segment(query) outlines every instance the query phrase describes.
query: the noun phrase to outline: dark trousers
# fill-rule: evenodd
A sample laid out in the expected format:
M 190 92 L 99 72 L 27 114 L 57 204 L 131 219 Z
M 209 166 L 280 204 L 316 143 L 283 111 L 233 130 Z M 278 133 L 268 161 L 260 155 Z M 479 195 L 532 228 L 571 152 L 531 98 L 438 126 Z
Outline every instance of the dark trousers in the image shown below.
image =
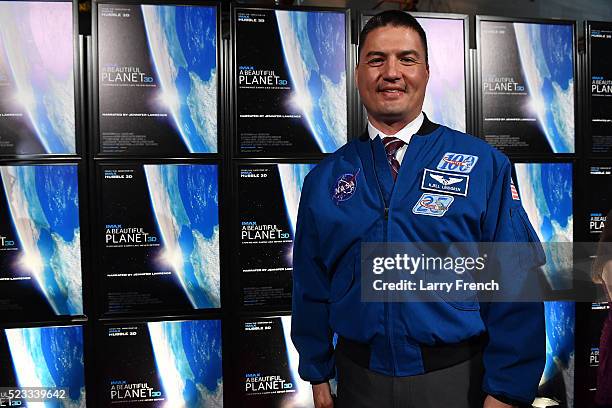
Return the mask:
M 481 389 L 484 370 L 481 351 L 470 359 L 448 368 L 433 371 L 425 374 L 407 377 L 398 377 L 386 376 L 357 365 L 341 352 L 336 352 L 336 362 L 338 378 L 338 396 L 335 408 L 483 408 L 484 394 Z

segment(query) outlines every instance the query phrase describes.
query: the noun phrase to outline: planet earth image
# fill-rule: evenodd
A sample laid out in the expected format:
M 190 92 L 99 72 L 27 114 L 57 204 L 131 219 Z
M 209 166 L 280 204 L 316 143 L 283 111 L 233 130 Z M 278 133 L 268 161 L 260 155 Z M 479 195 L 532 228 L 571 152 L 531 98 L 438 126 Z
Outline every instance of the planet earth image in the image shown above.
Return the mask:
M 190 153 L 217 153 L 217 19 L 215 7 L 199 6 L 175 6 L 141 5 L 152 62 L 161 86 L 161 98 L 170 110 L 174 124 Z
M 306 176 L 315 166 L 315 164 L 277 164 L 280 176 L 285 205 L 293 236 L 295 235 L 298 207 L 304 180 Z
M 541 386 L 549 382 L 556 376 L 560 376 L 565 389 L 565 398 L 568 407 L 573 406 L 574 361 L 575 313 L 575 302 L 556 301 L 554 302 L 545 302 L 546 348 L 546 365 L 540 383 Z
M 0 2 L 0 52 L 9 67 L 10 76 L 8 80 L 14 83 L 16 92 L 13 96 L 15 101 L 15 112 L 23 112 L 27 116 L 36 135 L 47 153 L 56 154 L 72 154 L 76 153 L 75 142 L 75 107 L 73 63 L 74 58 L 73 41 L 73 25 L 72 2 L 52 2 L 20 1 L 18 2 Z M 7 79 L 0 76 L 0 84 Z
M 323 153 L 331 153 L 347 142 L 346 42 L 346 18 L 344 13 L 333 12 L 297 11 L 275 10 L 286 65 L 290 74 L 291 86 L 294 92 L 293 101 L 300 109 L 316 142 Z
M 13 224 L 18 236 L 18 245 L 21 252 L 21 260 L 16 268 L 19 276 L 32 276 L 57 315 L 83 315 L 78 187 L 77 165 L 37 165 L 35 166 L 8 166 L 0 167 L 0 176 L 9 207 Z
M 200 320 L 196 321 L 170 321 L 148 323 L 148 327 L 154 352 L 158 375 L 161 381 L 164 392 L 165 400 L 161 406 L 166 407 L 197 408 L 221 408 L 223 404 L 223 389 L 221 339 L 221 324 L 219 320 Z
M 82 326 L 70 326 L 68 327 L 51 327 L 7 329 L 5 333 L 7 338 L 14 369 L 20 387 L 35 387 L 68 388 L 66 399 L 36 403 L 25 403 L 24 407 L 61 408 L 85 408 L 84 358 L 83 353 L 83 339 Z
M 428 46 L 428 57 L 430 74 L 423 106 L 423 110 L 432 121 L 461 131 L 466 131 L 466 110 L 465 65 L 461 62 L 465 61 L 464 20 L 419 17 L 417 19 L 426 33 Z
M 544 243 L 554 243 L 573 242 L 573 216 L 572 177 L 573 171 L 571 163 L 516 163 L 515 166 L 520 199 L 529 219 L 537 234 L 540 241 Z M 543 269 L 550 286 L 555 290 L 570 289 L 572 285 L 572 250 L 570 245 L 544 245 L 547 261 Z
M 218 212 L 218 173 L 216 165 L 145 165 L 144 168 L 152 206 L 162 239 L 163 253 L 160 262 L 172 268 L 191 304 L 196 309 L 220 307 L 219 219 Z
M 556 24 L 514 23 L 515 34 L 521 62 L 528 87 L 532 107 L 535 111 L 539 122 L 550 146 L 554 153 L 574 153 L 575 130 L 574 125 L 574 81 L 573 26 Z

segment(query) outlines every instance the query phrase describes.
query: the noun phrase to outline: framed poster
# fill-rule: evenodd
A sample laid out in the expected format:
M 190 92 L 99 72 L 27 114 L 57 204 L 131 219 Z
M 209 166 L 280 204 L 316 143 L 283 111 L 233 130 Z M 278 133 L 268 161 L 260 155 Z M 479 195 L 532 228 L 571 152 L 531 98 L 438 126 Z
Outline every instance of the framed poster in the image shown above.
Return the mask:
M 590 122 L 591 154 L 612 154 L 612 63 L 608 57 L 612 51 L 612 23 L 597 22 L 587 21 L 586 26 L 588 76 L 590 85 L 590 113 L 587 118 Z
M 54 164 L 50 165 L 20 165 L 0 166 L 0 261 L 0 314 L 8 318 L 24 318 L 37 321 L 60 316 L 83 315 L 81 252 L 81 233 L 79 211 L 78 166 L 74 164 Z
M 219 207 L 218 196 L 218 169 L 216 164 L 122 164 L 101 164 L 97 169 L 100 203 L 97 230 L 97 251 L 100 255 L 97 273 L 102 284 L 103 312 L 108 314 L 127 313 L 158 313 L 162 311 L 177 311 L 190 312 L 195 310 L 220 307 Z
M 291 306 L 293 241 L 295 234 L 299 201 L 304 178 L 315 165 L 300 163 L 240 165 L 237 170 L 238 206 L 238 270 L 241 276 L 242 306 L 272 306 L 289 310 Z
M 189 408 L 223 407 L 223 386 L 221 336 L 221 320 L 184 320 L 107 324 L 101 328 L 97 341 L 100 366 L 97 383 L 99 406 L 163 408 L 170 406 Z
M 257 408 L 302 408 L 314 406 L 311 384 L 301 379 L 298 373 L 299 356 L 290 338 L 291 326 L 291 316 L 275 316 L 245 319 L 241 321 L 239 336 L 240 340 L 236 360 L 236 388 L 240 390 L 238 397 L 238 406 Z
M 55 327 L 39 327 L 0 329 L 0 386 L 3 390 L 0 403 L 8 407 L 28 407 L 39 406 L 64 408 L 85 407 L 86 401 L 83 332 L 83 326 L 59 326 Z M 28 387 L 41 387 L 38 394 L 31 395 L 35 391 Z
M 539 155 L 566 154 L 575 152 L 575 87 L 576 80 L 575 27 L 573 22 L 563 21 L 512 20 L 494 17 L 477 16 L 477 44 L 479 55 L 479 118 L 480 136 L 490 144 L 510 155 Z
M 2 1 L 0 5 L 0 156 L 57 155 L 75 155 L 77 151 L 77 89 L 78 76 L 75 69 L 77 59 L 76 42 L 76 4 L 70 1 Z
M 514 163 L 516 185 L 521 202 L 541 242 L 573 242 L 574 237 L 573 218 L 573 163 L 569 162 L 547 163 Z M 556 405 L 563 407 L 572 407 L 574 398 L 575 336 L 576 317 L 575 303 L 568 301 L 546 301 L 544 305 L 546 332 L 546 363 L 539 387 L 537 400 L 539 405 L 551 403 L 554 399 Z M 572 261 L 573 255 L 570 246 L 556 246 L 544 245 L 547 261 L 542 270 L 550 287 L 554 290 L 567 290 L 573 287 Z
M 219 9 L 217 5 L 179 5 L 119 3 L 98 3 L 94 10 L 94 65 L 96 134 L 98 138 L 98 154 L 103 155 L 134 155 L 164 157 L 175 157 L 217 152 L 219 107 Z
M 232 77 L 234 93 L 236 152 L 242 155 L 255 156 L 314 156 L 333 152 L 348 141 L 348 98 L 347 83 L 350 76 L 348 67 L 349 17 L 347 10 L 322 9 L 282 10 L 237 7 L 232 9 L 233 66 Z

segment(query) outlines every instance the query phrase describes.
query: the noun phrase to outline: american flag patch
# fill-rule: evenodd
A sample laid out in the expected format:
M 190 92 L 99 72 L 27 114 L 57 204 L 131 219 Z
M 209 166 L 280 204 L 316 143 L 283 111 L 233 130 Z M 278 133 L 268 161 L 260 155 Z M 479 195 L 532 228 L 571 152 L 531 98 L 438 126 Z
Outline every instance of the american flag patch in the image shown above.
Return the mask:
M 510 186 L 512 198 L 514 200 L 518 200 L 520 201 L 519 195 L 517 190 L 514 184 L 513 180 L 511 180 L 511 186 Z

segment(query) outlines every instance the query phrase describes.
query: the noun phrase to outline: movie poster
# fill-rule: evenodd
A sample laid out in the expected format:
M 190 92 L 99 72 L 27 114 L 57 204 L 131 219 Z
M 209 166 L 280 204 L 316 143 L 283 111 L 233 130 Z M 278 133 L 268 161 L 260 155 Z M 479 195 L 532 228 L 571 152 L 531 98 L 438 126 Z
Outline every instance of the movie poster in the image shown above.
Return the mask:
M 9 407 L 40 408 L 70 408 L 85 407 L 84 355 L 83 350 L 83 330 L 81 326 L 58 327 L 15 328 L 0 330 L 0 401 L 0 406 Z
M 590 64 L 591 88 L 591 145 L 592 153 L 601 154 L 608 154 L 612 153 L 612 62 L 609 57 L 612 52 L 612 23 L 592 22 L 588 22 L 588 40 L 591 46 L 586 49 L 591 51 L 588 56 Z
M 0 166 L 0 315 L 5 317 L 1 320 L 44 319 L 62 315 L 83 315 L 78 180 L 77 165 L 69 164 L 46 165 Z
M 483 138 L 492 145 L 509 154 L 546 154 L 575 152 L 574 69 L 573 25 L 548 23 L 517 23 L 497 21 L 481 21 L 479 42 L 480 58 L 481 126 Z
M 250 165 L 240 166 L 238 175 L 240 238 L 238 262 L 241 275 L 243 306 L 270 306 L 289 309 L 291 306 L 293 241 L 296 227 L 298 206 L 304 179 L 315 164 L 271 164 L 258 166 Z
M 240 336 L 239 367 L 237 381 L 240 382 L 239 406 L 253 408 L 309 408 L 314 406 L 310 383 L 302 380 L 298 374 L 299 355 L 290 338 L 291 324 L 291 315 L 281 317 L 257 318 L 242 321 Z
M 612 163 L 605 165 L 590 165 L 588 183 L 593 188 L 589 188 L 589 196 L 586 203 L 589 218 L 585 220 L 588 224 L 588 229 L 585 228 L 588 233 L 588 241 L 595 242 L 599 241 L 602 232 L 606 221 L 607 214 L 612 208 Z
M 573 242 L 573 167 L 571 163 L 515 163 L 514 167 L 520 200 L 541 242 Z M 545 406 L 556 406 L 572 408 L 574 399 L 575 333 L 575 303 L 564 301 L 544 302 L 545 310 L 546 340 L 546 365 L 540 382 L 537 401 Z M 555 290 L 571 289 L 573 285 L 571 248 L 559 246 L 544 246 L 547 262 L 542 270 L 550 287 Z
M 125 155 L 148 155 L 163 156 L 196 153 L 217 153 L 217 94 L 218 90 L 217 43 L 217 23 L 216 6 L 194 6 L 98 4 L 97 19 L 99 110 L 99 150 L 102 154 Z
M 240 154 L 290 155 L 331 153 L 347 142 L 347 105 L 346 16 L 344 12 L 332 11 L 297 11 L 258 9 L 235 9 L 235 64 L 234 81 L 236 92 L 236 130 Z
M 98 269 L 103 283 L 104 313 L 179 311 L 220 307 L 219 219 L 218 184 L 218 170 L 215 164 L 157 164 L 145 165 L 100 165 L 98 174 L 100 187 L 100 220 L 97 236 L 100 247 L 101 261 Z
M 217 320 L 194 320 L 192 321 L 166 321 L 143 323 L 116 324 L 104 326 L 98 343 L 100 348 L 98 355 L 101 363 L 98 386 L 99 407 L 151 408 L 179 407 L 184 408 L 221 408 L 223 404 L 222 350 L 221 337 L 221 322 Z
M 3 1 L 0 5 L 0 155 L 65 154 L 76 154 L 74 57 L 73 12 L 73 2 Z
M 467 104 L 466 95 L 466 79 L 464 20 L 460 19 L 429 17 L 416 17 L 426 33 L 428 50 L 428 58 L 430 74 L 423 106 L 423 110 L 432 122 L 444 125 L 457 130 L 466 131 Z M 362 27 L 369 20 L 372 16 L 362 16 Z
M 588 344 L 586 345 L 589 349 L 588 357 L 589 355 L 587 381 L 589 401 L 589 407 L 593 406 L 595 394 L 597 387 L 597 373 L 600 361 L 600 340 L 604 323 L 604 321 L 608 318 L 609 310 L 609 306 L 607 302 L 600 302 L 596 303 L 592 303 L 590 312 L 588 316 Z

